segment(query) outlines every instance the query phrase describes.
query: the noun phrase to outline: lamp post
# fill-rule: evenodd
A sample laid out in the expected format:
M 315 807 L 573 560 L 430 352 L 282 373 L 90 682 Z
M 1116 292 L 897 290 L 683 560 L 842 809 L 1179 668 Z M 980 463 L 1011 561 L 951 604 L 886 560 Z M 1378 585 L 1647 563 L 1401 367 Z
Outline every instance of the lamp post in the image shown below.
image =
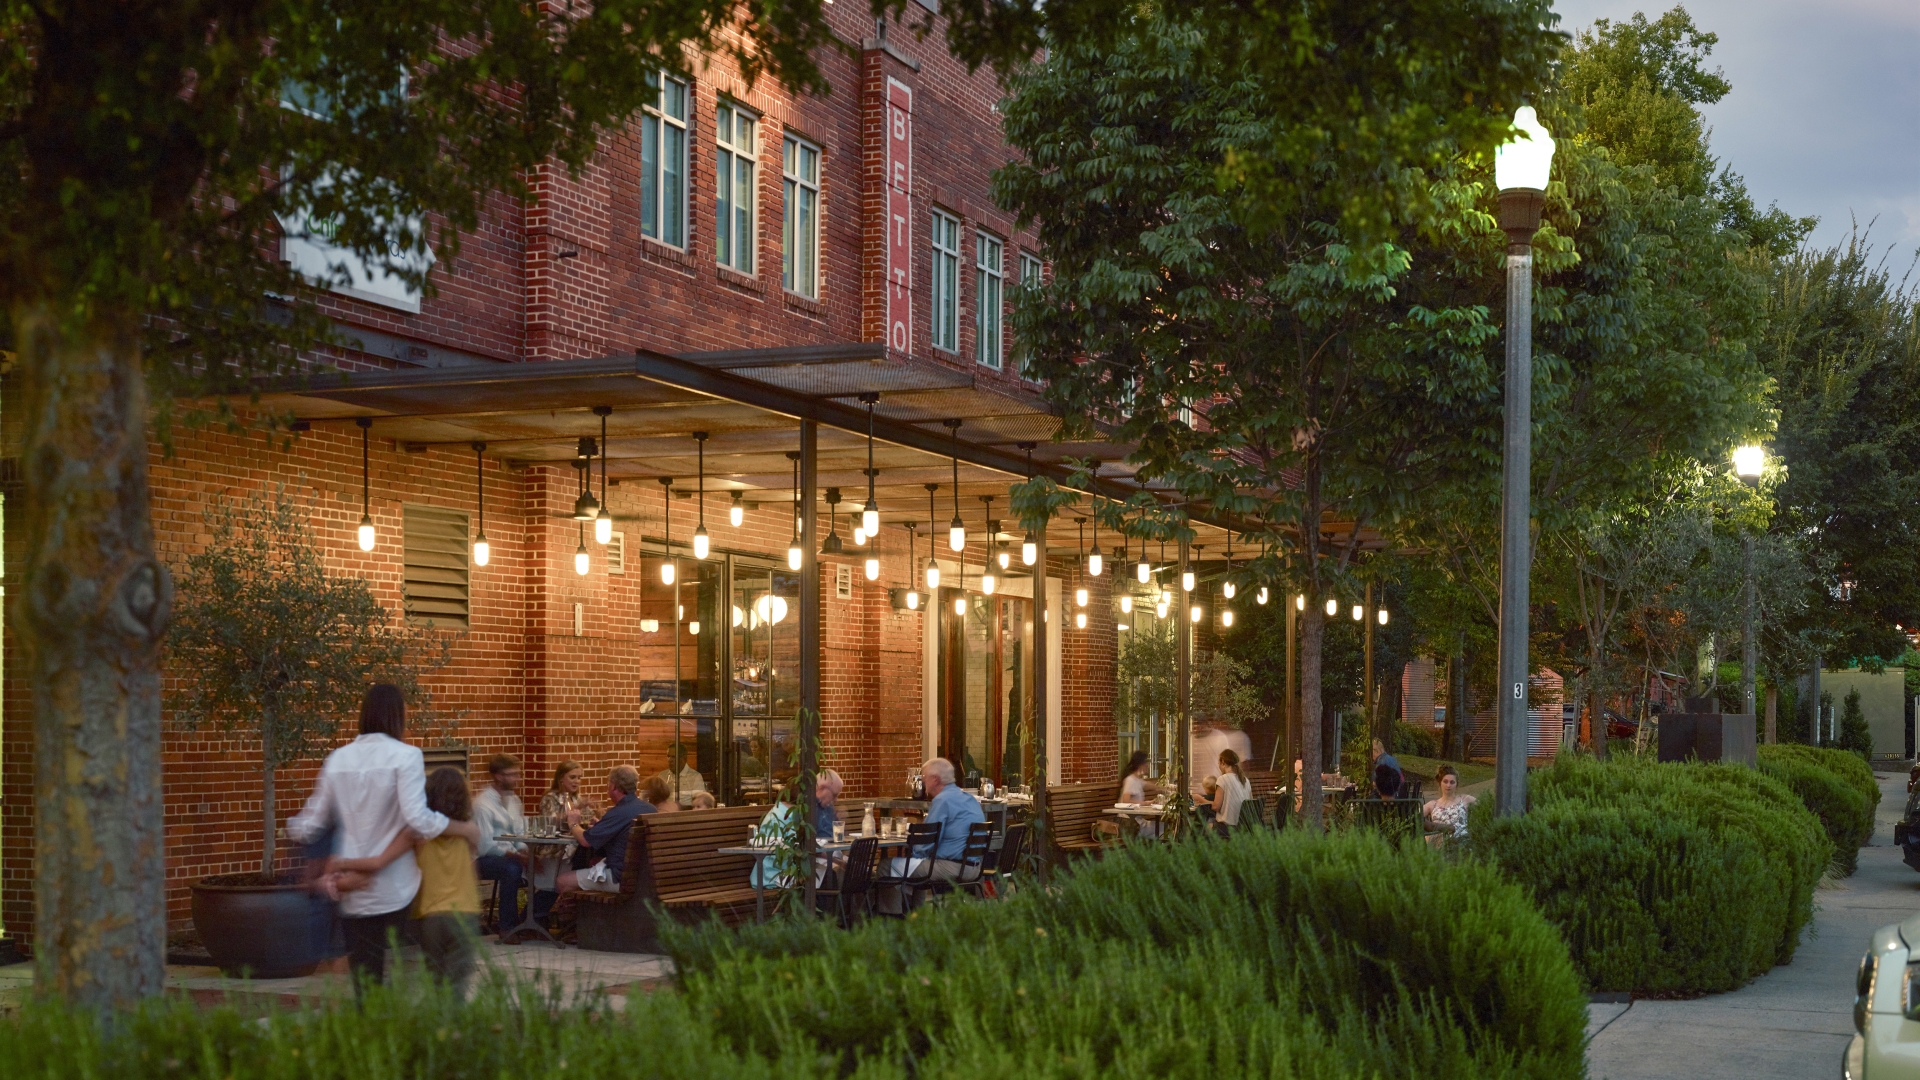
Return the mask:
M 1499 604 L 1496 812 L 1502 816 L 1524 814 L 1529 721 L 1527 703 L 1530 545 L 1530 499 L 1532 240 L 1541 222 L 1555 142 L 1528 105 L 1515 111 L 1516 136 L 1496 150 L 1496 182 L 1499 189 L 1499 222 L 1508 239 L 1501 568 Z
M 1751 718 L 1756 712 L 1758 616 L 1754 567 L 1754 540 L 1750 531 L 1745 537 L 1744 549 L 1744 626 L 1742 658 L 1742 677 L 1743 711 Z M 1765 465 L 1765 449 L 1757 445 L 1746 445 L 1737 448 L 1732 455 L 1736 475 L 1749 488 L 1757 490 Z

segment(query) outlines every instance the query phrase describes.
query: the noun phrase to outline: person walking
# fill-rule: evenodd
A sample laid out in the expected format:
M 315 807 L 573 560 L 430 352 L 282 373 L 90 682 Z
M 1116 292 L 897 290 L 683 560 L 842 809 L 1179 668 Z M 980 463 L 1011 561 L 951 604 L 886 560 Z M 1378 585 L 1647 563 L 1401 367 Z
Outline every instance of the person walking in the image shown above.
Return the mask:
M 384 683 L 371 685 L 362 699 L 358 738 L 327 755 L 314 789 L 302 811 L 286 827 L 294 841 L 309 844 L 334 829 L 335 855 L 346 860 L 378 857 L 408 829 L 424 841 L 451 834 L 477 845 L 481 834 L 474 822 L 455 822 L 426 806 L 423 752 L 404 742 L 406 702 L 398 686 Z M 383 980 L 389 940 L 401 932 L 422 880 L 418 863 L 409 849 L 367 879 L 364 886 L 342 895 L 340 908 L 350 970 L 357 980 Z

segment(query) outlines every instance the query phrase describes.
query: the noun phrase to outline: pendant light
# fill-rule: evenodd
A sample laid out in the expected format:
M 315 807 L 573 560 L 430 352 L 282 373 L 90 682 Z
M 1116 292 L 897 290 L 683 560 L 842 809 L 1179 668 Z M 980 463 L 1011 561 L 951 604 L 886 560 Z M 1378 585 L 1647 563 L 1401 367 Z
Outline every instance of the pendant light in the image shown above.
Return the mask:
M 1365 608 L 1363 604 L 1357 603 L 1352 605 L 1351 612 L 1353 620 L 1357 622 L 1364 622 L 1365 616 Z
M 917 537 L 915 532 L 917 523 L 913 522 L 907 522 L 903 525 L 909 535 L 909 579 L 911 583 L 911 565 L 915 555 Z M 906 605 L 909 610 L 918 610 L 920 606 L 920 596 L 918 590 L 910 587 L 907 592 L 905 598 Z
M 874 464 L 874 411 L 879 395 L 875 391 L 860 394 L 860 398 L 867 406 L 869 424 L 867 473 L 869 481 L 868 499 L 862 511 L 860 528 L 868 537 L 877 537 L 880 525 L 879 510 L 875 490 L 877 474 Z
M 373 520 L 370 515 L 369 474 L 369 433 L 372 423 L 372 417 L 358 417 L 355 422 L 362 432 L 363 464 L 363 515 L 357 530 L 357 540 L 359 548 L 364 552 L 370 552 L 375 548 L 376 536 Z
M 994 595 L 997 587 L 997 577 L 995 571 L 995 561 L 991 556 L 983 560 L 983 569 L 981 579 L 981 591 L 986 595 Z M 987 532 L 985 541 L 990 545 L 997 536 L 999 529 L 999 521 L 990 518 L 991 505 L 995 497 L 991 495 L 979 496 L 985 507 Z M 1003 550 L 1000 554 L 1001 559 L 1007 559 Z
M 607 421 L 612 410 L 610 406 L 595 406 L 594 411 L 601 419 L 600 456 L 602 468 L 600 505 L 594 521 L 596 542 L 602 545 L 610 543 L 612 534 L 613 520 L 608 503 L 607 494 L 608 482 L 607 478 L 608 460 Z
M 1149 583 L 1152 571 L 1145 544 L 1146 539 L 1143 535 L 1142 552 L 1136 568 L 1136 577 L 1138 582 L 1142 584 Z
M 1234 623 L 1234 612 L 1231 606 L 1222 604 L 1220 619 L 1223 628 L 1231 628 Z
M 1133 598 L 1130 592 L 1121 594 L 1120 603 L 1120 608 L 1123 613 L 1131 613 L 1133 608 Z
M 932 525 L 935 512 L 935 494 L 939 485 L 931 483 L 924 485 L 929 494 L 929 505 L 930 537 L 929 558 L 925 566 L 925 582 L 930 594 L 939 588 L 940 580 L 940 569 L 935 555 Z
M 472 556 L 475 565 L 484 567 L 490 562 L 490 547 L 484 531 L 484 488 L 483 455 L 486 445 L 483 441 L 476 441 L 471 444 L 476 454 L 477 533 L 472 548 Z
M 1255 600 L 1257 604 L 1264 605 L 1268 602 L 1269 594 L 1268 587 L 1263 585 L 1257 589 Z
M 1077 582 L 1075 594 L 1076 606 L 1084 609 L 1088 604 L 1089 591 L 1083 578 Z M 1077 545 L 1084 540 L 1086 518 L 1076 518 L 1077 528 Z M 1084 618 L 1080 622 L 1084 627 Z M 1076 567 L 1076 576 L 1078 577 L 1078 571 Z
M 695 495 L 698 515 L 698 524 L 693 537 L 693 552 L 696 559 L 705 560 L 710 555 L 710 538 L 704 526 L 704 444 L 710 434 L 701 430 L 692 433 L 698 445 L 698 484 Z
M 967 541 L 965 528 L 959 510 L 959 488 L 957 476 L 957 433 L 963 422 L 959 419 L 949 419 L 943 423 L 952 431 L 953 448 L 952 453 L 953 504 L 954 514 L 949 526 L 948 539 L 950 549 L 958 554 L 964 552 Z
M 797 451 L 789 451 L 787 455 L 793 463 L 793 534 L 787 553 L 787 562 L 790 570 L 799 571 L 802 566 L 804 553 L 800 544 L 800 528 L 802 516 L 800 501 L 798 480 L 799 462 L 802 455 Z
M 1338 609 L 1338 603 L 1337 599 L 1331 597 L 1327 600 L 1325 608 L 1327 616 L 1331 617 L 1337 615 Z
M 1021 554 L 1023 565 L 1032 566 L 1037 560 L 1038 540 L 1035 532 L 1030 526 L 1022 543 Z M 1027 452 L 1027 478 L 1029 482 L 1034 478 L 1032 455 L 1036 444 L 1032 442 L 1018 444 Z
M 1092 577 L 1100 577 L 1103 571 L 1103 557 L 1099 547 L 1098 520 L 1098 507 L 1093 511 L 1093 541 L 1086 562 L 1088 575 Z
M 673 480 L 669 477 L 663 477 L 659 479 L 663 487 L 663 560 L 661 566 L 661 580 L 664 585 L 674 585 L 676 578 L 676 567 L 677 559 L 672 555 L 671 540 L 671 487 Z
M 1196 574 L 1190 561 L 1187 567 L 1181 574 L 1181 584 L 1183 592 L 1193 592 L 1196 582 Z M 1197 561 L 1202 545 L 1192 545 L 1192 559 Z
M 1232 579 L 1233 566 L 1231 548 L 1231 528 L 1227 533 L 1226 574 L 1223 580 L 1222 589 L 1225 598 L 1230 600 L 1235 597 L 1237 589 Z M 1231 625 L 1229 621 L 1226 625 Z
M 995 521 L 990 526 L 995 538 L 996 548 L 995 560 L 1002 571 L 1009 570 L 1011 563 L 1011 554 L 1008 549 L 1006 540 L 999 538 L 1001 522 Z
M 585 543 L 584 523 L 579 523 L 577 527 L 579 534 L 579 543 L 574 556 L 574 569 L 577 575 L 584 576 L 589 572 L 590 562 Z
M 877 524 L 876 530 L 868 535 L 873 542 L 873 548 L 869 551 L 864 565 L 866 580 L 873 581 L 877 580 L 880 572 L 880 561 L 878 551 Z
M 1388 610 L 1383 607 L 1376 610 L 1378 625 L 1385 626 L 1388 624 L 1389 620 Z
M 1193 604 L 1190 608 L 1190 621 L 1197 624 L 1202 621 L 1203 610 L 1200 604 Z
M 1302 593 L 1296 595 L 1296 610 L 1302 612 L 1305 610 L 1305 595 Z
M 743 524 L 744 516 L 744 506 L 741 492 L 735 491 L 732 497 L 732 501 L 729 511 L 729 521 L 731 526 L 737 528 Z
M 591 493 L 590 473 L 591 461 L 598 451 L 593 437 L 585 437 L 578 440 L 576 449 L 575 466 L 581 480 L 581 489 L 574 505 L 572 517 L 577 521 L 584 522 L 594 521 L 600 508 L 599 503 Z
M 841 500 L 840 488 L 828 488 L 825 494 L 825 500 L 829 506 L 830 534 L 822 544 L 820 555 L 838 555 L 844 553 L 844 542 L 837 536 L 837 505 Z

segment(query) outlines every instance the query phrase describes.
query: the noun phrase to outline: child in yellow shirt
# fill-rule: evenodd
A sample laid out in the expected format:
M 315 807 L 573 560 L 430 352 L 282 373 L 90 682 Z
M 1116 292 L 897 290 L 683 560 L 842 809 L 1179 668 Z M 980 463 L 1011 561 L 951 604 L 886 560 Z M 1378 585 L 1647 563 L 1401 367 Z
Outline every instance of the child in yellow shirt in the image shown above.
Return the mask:
M 464 996 L 475 967 L 481 905 L 474 861 L 477 851 L 467 839 L 445 835 L 416 844 L 416 859 L 423 875 L 412 913 L 420 921 L 417 933 L 431 972 Z M 426 780 L 426 800 L 429 807 L 455 821 L 472 820 L 472 803 L 466 777 L 453 767 L 441 767 Z

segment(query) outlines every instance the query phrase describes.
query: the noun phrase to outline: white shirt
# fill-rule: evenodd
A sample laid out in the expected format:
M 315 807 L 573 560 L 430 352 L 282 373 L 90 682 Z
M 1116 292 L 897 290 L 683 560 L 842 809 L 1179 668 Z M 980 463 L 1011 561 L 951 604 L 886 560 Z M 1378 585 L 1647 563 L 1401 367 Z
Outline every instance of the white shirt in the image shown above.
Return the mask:
M 525 845 L 495 841 L 494 837 L 503 833 L 515 833 L 520 831 L 524 815 L 523 802 L 517 794 L 502 795 L 494 784 L 489 783 L 473 798 L 473 816 L 481 835 L 478 856 L 501 855 L 523 850 Z
M 1122 780 L 1122 790 L 1121 801 L 1131 803 L 1142 803 L 1146 802 L 1145 780 L 1137 774 L 1129 774 Z
M 427 840 L 441 835 L 449 820 L 425 805 L 423 756 L 420 749 L 378 733 L 364 734 L 327 756 L 314 790 L 303 810 L 288 823 L 288 834 L 299 843 L 313 842 L 331 826 L 337 826 L 334 855 L 344 858 L 369 858 L 381 854 L 406 826 Z M 366 888 L 343 895 L 340 908 L 343 917 L 366 917 L 398 911 L 413 902 L 422 877 L 410 849 L 373 877 Z
M 1220 776 L 1218 782 L 1221 790 L 1225 795 L 1221 811 L 1218 817 L 1220 823 L 1230 827 L 1238 825 L 1242 805 L 1251 794 L 1246 782 L 1237 774 L 1229 770 Z

